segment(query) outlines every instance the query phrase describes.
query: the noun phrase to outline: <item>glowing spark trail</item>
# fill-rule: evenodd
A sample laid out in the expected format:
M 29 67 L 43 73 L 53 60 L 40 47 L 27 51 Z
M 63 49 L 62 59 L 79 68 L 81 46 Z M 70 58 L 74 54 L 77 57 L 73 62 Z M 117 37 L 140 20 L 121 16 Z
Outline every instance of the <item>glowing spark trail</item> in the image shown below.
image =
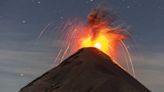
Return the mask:
M 126 64 L 127 71 L 130 72 L 129 59 L 126 54 L 127 54 L 125 48 L 121 42 L 121 49 L 122 47 L 124 54 L 123 52 L 124 56 L 124 57 Z
M 59 63 L 61 63 L 65 57 L 67 53 L 69 48 L 70 48 L 70 44 L 68 44 L 67 47 L 64 52 Z
M 58 63 L 57 62 L 59 57 L 62 51 L 62 49 L 60 49 L 60 50 L 55 58 L 54 63 Z M 57 64 L 55 64 L 55 65 L 56 65 Z
M 39 40 L 40 38 L 45 32 L 50 25 L 51 24 L 47 24 L 44 28 L 40 33 L 38 37 Z
M 133 63 L 128 49 L 123 41 L 121 41 L 121 42 L 125 49 L 128 56 L 129 60 L 130 63 L 132 68 L 132 72 L 135 78 L 135 73 Z

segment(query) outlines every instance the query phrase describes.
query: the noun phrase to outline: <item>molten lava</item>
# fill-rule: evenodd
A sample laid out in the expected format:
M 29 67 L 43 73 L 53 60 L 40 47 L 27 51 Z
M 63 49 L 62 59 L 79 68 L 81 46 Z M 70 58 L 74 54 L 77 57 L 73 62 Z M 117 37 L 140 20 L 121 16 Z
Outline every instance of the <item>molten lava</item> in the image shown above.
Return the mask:
M 88 18 L 88 22 L 87 26 L 84 26 L 82 33 L 81 32 L 78 38 L 81 40 L 76 42 L 80 42 L 78 48 L 89 47 L 95 47 L 102 51 L 108 55 L 112 57 L 115 57 L 117 55 L 116 51 L 119 43 L 123 40 L 127 38 L 127 36 L 125 34 L 121 33 L 122 29 L 120 28 L 116 28 L 113 26 L 112 25 L 113 21 L 112 17 L 108 11 L 100 8 L 101 9 L 97 8 L 93 10 L 92 10 L 90 14 L 89 14 L 87 18 Z
M 125 39 L 126 37 L 125 35 L 117 33 L 115 33 L 112 31 L 111 30 L 111 29 L 106 26 L 105 28 L 103 27 L 104 28 L 100 28 L 97 30 L 93 30 L 92 28 L 88 28 L 92 31 L 84 31 L 88 33 L 88 35 L 86 36 L 84 35 L 80 38 L 82 38 L 81 41 L 80 46 L 83 47 L 95 47 L 102 51 L 108 55 L 113 57 L 115 56 L 117 51 L 116 52 L 117 45 L 120 41 Z M 94 31 L 97 31 L 97 33 L 92 32 Z

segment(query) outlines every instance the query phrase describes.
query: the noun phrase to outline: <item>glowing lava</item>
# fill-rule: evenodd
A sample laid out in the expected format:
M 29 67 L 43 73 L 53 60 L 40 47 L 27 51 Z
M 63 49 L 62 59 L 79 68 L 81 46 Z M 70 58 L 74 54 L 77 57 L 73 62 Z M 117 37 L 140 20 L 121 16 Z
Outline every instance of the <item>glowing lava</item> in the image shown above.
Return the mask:
M 99 42 L 98 42 L 93 46 L 99 49 L 102 49 L 102 44 Z
M 126 37 L 125 35 L 113 32 L 114 31 L 110 31 L 112 30 L 106 26 L 105 28 L 104 25 L 101 29 L 101 27 L 96 30 L 94 30 L 91 28 L 90 27 L 88 31 L 84 31 L 87 32 L 87 36 L 85 36 L 85 35 L 81 37 L 82 39 L 80 45 L 80 47 L 95 47 L 99 49 L 108 55 L 113 57 L 115 56 L 117 51 L 116 52 L 117 45 L 120 41 L 125 39 Z M 95 31 L 96 31 L 96 33 L 92 32 Z
M 107 37 L 103 35 L 101 35 L 99 36 L 94 39 L 93 40 L 91 36 L 83 40 L 81 44 L 83 48 L 84 47 L 95 47 L 106 53 L 108 53 L 110 45 L 108 44 L 110 44 Z

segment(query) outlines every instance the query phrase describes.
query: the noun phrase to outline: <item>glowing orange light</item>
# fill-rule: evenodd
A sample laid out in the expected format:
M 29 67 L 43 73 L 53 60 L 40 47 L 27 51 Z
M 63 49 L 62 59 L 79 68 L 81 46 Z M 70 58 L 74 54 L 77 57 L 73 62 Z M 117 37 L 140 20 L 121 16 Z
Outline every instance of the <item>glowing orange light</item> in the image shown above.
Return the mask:
M 99 49 L 103 48 L 102 47 L 102 44 L 98 42 L 93 46 Z
M 111 13 L 103 9 L 95 8 L 95 9 L 91 11 L 87 18 L 88 19 L 88 23 L 87 25 L 82 22 L 83 21 L 75 20 L 72 23 L 72 20 L 67 22 L 66 25 L 64 25 L 62 32 L 64 32 L 67 28 L 68 32 L 67 30 L 64 36 L 63 34 L 65 40 L 64 42 L 68 44 L 68 45 L 65 50 L 63 55 L 62 57 L 63 59 L 67 52 L 68 54 L 69 55 L 81 48 L 88 47 L 94 47 L 100 50 L 110 57 L 114 62 L 120 66 L 118 60 L 119 62 L 119 59 L 122 59 L 122 56 L 127 60 L 129 60 L 130 64 L 128 64 L 128 61 L 127 62 L 127 70 L 129 70 L 129 65 L 133 66 L 132 67 L 132 71 L 134 75 L 134 69 L 131 57 L 127 47 L 126 48 L 126 44 L 123 41 L 128 38 L 129 34 L 129 32 L 120 26 L 115 25 L 115 23 L 113 23 L 115 19 L 116 18 L 112 18 L 113 16 L 109 14 Z M 41 32 L 39 38 L 40 38 L 43 32 Z M 122 55 L 122 51 L 125 52 L 125 56 L 123 53 Z M 121 53 L 119 53 L 120 51 Z M 128 59 L 126 59 L 127 57 Z
M 96 35 L 96 36 L 89 32 L 89 31 L 87 32 L 88 34 L 86 38 L 86 34 L 83 38 L 82 36 L 82 40 L 80 44 L 81 46 L 79 47 L 93 47 L 97 48 L 105 53 L 110 56 L 114 57 L 116 53 L 116 46 L 117 46 L 116 44 L 121 40 L 125 38 L 125 37 L 124 35 L 110 32 L 110 29 L 108 27 L 104 28 L 104 27 L 100 29 Z
M 94 47 L 99 49 L 105 53 L 109 53 L 108 52 L 110 45 L 110 44 L 106 36 L 101 35 L 99 36 L 94 39 L 93 39 L 90 37 L 87 38 L 83 40 L 81 45 L 83 46 L 81 47 Z

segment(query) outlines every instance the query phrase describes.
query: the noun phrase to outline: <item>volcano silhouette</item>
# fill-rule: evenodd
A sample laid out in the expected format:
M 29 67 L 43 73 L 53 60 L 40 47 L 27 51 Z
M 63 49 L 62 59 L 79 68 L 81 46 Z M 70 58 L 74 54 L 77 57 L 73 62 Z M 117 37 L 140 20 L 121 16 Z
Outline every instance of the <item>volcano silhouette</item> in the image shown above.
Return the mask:
M 95 48 L 83 48 L 73 55 L 71 56 L 56 67 L 52 69 L 33 81 L 29 84 L 20 90 L 20 92 L 150 92 L 149 90 L 140 83 L 134 78 L 116 64 L 105 54 L 99 50 Z

